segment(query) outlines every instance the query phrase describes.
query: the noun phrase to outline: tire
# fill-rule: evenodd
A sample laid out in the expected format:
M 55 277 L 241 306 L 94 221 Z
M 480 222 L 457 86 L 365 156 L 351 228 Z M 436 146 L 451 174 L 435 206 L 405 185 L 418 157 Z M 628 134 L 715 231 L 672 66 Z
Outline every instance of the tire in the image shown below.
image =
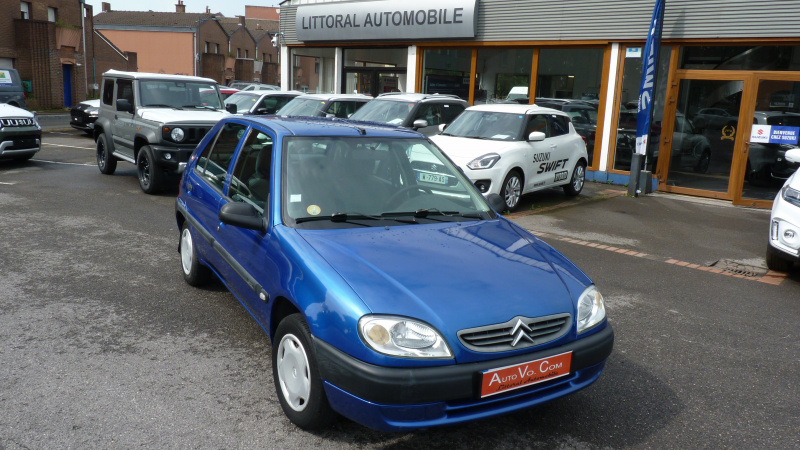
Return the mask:
M 694 168 L 695 173 L 708 173 L 710 166 L 710 150 L 705 150 L 701 155 L 697 163 Z
M 522 193 L 522 179 L 520 174 L 517 170 L 513 170 L 508 173 L 503 182 L 500 193 L 503 198 L 506 207 L 509 211 L 513 211 L 518 206 Z
M 149 146 L 143 146 L 139 151 L 137 158 L 137 173 L 141 189 L 146 193 L 152 195 L 160 192 L 164 183 L 163 181 L 164 177 L 160 169 L 156 166 L 152 151 Z
M 771 270 L 781 272 L 789 272 L 793 265 L 793 261 L 783 257 L 780 251 L 775 249 L 768 243 L 766 254 L 766 261 L 767 267 Z
M 103 133 L 98 136 L 96 144 L 96 154 L 97 164 L 100 172 L 107 175 L 111 175 L 115 172 L 117 165 L 117 159 L 112 156 L 108 148 L 106 136 Z
M 585 183 L 585 177 L 586 173 L 585 168 L 586 167 L 585 163 L 581 161 L 582 162 L 577 163 L 573 171 L 572 177 L 569 183 L 563 187 L 565 193 L 569 196 L 575 196 L 579 195 L 583 188 Z
M 211 273 L 210 269 L 199 262 L 195 246 L 193 244 L 193 238 L 188 223 L 184 223 L 181 232 L 181 236 L 179 245 L 181 265 L 184 279 L 188 285 L 195 286 L 200 286 L 208 283 L 211 278 Z
M 273 341 L 272 356 L 273 378 L 277 395 L 284 412 L 291 422 L 305 430 L 312 430 L 322 428 L 330 424 L 336 419 L 337 415 L 330 407 L 322 383 L 318 369 L 310 331 L 308 326 L 301 314 L 297 313 L 285 317 L 279 324 Z

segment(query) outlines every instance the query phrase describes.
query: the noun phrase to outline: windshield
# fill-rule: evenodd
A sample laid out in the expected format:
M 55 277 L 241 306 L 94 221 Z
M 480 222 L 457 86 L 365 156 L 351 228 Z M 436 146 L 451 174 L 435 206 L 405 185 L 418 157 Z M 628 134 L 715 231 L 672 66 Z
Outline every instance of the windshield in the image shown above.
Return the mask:
M 386 100 L 373 100 L 365 105 L 353 114 L 350 119 L 355 120 L 370 121 L 395 125 L 402 125 L 408 115 L 414 107 L 414 103 Z
M 166 107 L 180 109 L 219 109 L 222 107 L 217 83 L 192 82 L 167 80 L 142 80 L 140 84 L 141 103 L 143 107 Z
M 225 105 L 234 104 L 237 106 L 237 112 L 248 112 L 253 107 L 260 97 L 260 94 L 253 94 L 241 92 L 232 95 L 227 99 L 225 101 Z
M 442 134 L 463 137 L 508 141 L 521 139 L 522 130 L 525 123 L 525 115 L 516 113 L 508 113 L 474 110 L 465 110 L 448 126 Z
M 313 99 L 303 99 L 295 98 L 278 111 L 278 115 L 297 116 L 320 116 L 325 111 L 327 102 L 323 100 Z
M 322 228 L 364 226 L 379 226 L 487 219 L 493 214 L 483 197 L 465 177 L 442 154 L 429 140 L 419 138 L 315 137 L 287 137 L 284 144 L 282 204 L 286 225 L 302 228 Z

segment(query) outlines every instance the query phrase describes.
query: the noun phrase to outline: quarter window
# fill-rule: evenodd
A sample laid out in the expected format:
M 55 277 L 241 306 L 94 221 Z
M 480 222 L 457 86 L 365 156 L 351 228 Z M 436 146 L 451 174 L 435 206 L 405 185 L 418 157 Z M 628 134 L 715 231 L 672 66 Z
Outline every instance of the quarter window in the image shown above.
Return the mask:
M 224 125 L 218 134 L 213 144 L 207 147 L 199 156 L 198 163 L 195 170 L 198 174 L 221 192 L 225 182 L 225 177 L 230 164 L 231 160 L 238 145 L 245 132 L 246 126 L 238 123 L 231 122 Z
M 567 117 L 559 115 L 550 115 L 551 128 L 551 132 L 552 136 L 557 136 L 564 135 L 569 133 L 569 121 Z
M 109 105 L 113 105 L 113 99 L 114 79 L 106 79 L 103 84 L 103 91 L 102 98 L 103 104 Z

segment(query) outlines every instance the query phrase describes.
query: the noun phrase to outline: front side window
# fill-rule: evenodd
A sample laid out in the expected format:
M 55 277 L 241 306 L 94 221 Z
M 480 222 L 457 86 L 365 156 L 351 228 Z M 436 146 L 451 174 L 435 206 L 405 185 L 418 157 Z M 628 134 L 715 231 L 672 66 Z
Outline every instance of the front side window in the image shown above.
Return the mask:
M 237 106 L 237 112 L 241 113 L 245 113 L 250 111 L 254 104 L 258 101 L 259 95 L 254 93 L 244 92 L 239 92 L 232 95 L 225 100 L 225 105 L 233 104 Z
M 282 115 L 293 116 L 320 116 L 326 108 L 327 102 L 323 100 L 311 99 L 305 99 L 295 98 L 284 106 L 278 113 Z
M 359 109 L 359 107 L 365 104 L 364 102 L 344 101 L 334 101 L 330 106 L 327 111 L 328 114 L 332 114 L 339 118 L 348 118 Z
M 427 103 L 420 106 L 415 116 L 414 120 L 421 119 L 426 120 L 429 126 L 434 126 L 443 123 L 442 116 L 439 104 L 431 103 Z
M 229 122 L 222 127 L 216 137 L 213 144 L 208 146 L 200 155 L 195 170 L 198 175 L 207 181 L 221 192 L 224 185 L 226 174 L 235 151 L 246 129 L 245 125 L 233 122 Z
M 273 140 L 268 134 L 254 129 L 246 139 L 235 163 L 228 191 L 228 195 L 232 201 L 247 203 L 253 205 L 258 213 L 262 215 L 270 192 Z
M 490 216 L 490 208 L 468 179 L 428 140 L 419 138 L 353 137 L 286 137 L 284 145 L 282 206 L 286 225 L 301 228 L 324 228 L 397 225 L 485 219 Z
M 181 109 L 205 109 L 216 110 L 222 107 L 219 97 L 218 88 L 216 83 L 191 82 L 172 80 L 144 80 L 140 82 L 141 99 L 143 107 L 157 107 Z
M 442 134 L 461 137 L 507 141 L 520 140 L 522 129 L 526 121 L 524 114 L 471 110 L 465 111 L 452 122 Z
M 117 80 L 117 100 L 124 100 L 128 101 L 131 106 L 135 105 L 134 101 L 133 88 L 133 84 L 131 80 Z
M 555 136 L 564 135 L 569 133 L 569 120 L 567 117 L 559 115 L 550 115 L 549 118 L 551 122 L 552 135 Z

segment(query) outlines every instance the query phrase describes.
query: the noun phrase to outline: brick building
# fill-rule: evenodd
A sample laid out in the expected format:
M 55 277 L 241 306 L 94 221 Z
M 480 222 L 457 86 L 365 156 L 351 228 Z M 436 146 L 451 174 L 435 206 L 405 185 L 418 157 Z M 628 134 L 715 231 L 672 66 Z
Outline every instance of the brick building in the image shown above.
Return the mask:
M 91 30 L 91 6 L 72 0 L 52 0 L 36 1 L 0 0 L 0 50 L 0 67 L 9 67 L 17 69 L 26 86 L 27 106 L 32 110 L 70 106 L 86 97 L 87 87 L 87 74 L 84 53 L 93 51 L 92 44 L 84 37 L 87 30 Z M 84 23 L 84 8 L 88 13 Z

